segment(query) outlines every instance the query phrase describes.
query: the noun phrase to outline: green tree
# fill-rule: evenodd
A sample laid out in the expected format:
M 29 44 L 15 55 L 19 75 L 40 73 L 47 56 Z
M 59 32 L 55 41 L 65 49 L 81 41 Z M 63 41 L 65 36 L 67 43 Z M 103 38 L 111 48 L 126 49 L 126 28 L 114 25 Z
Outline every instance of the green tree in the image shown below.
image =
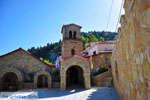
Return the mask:
M 88 43 L 89 42 L 89 38 L 85 38 L 85 42 Z
M 105 39 L 103 37 L 99 37 L 99 41 L 104 41 Z
M 85 37 L 83 36 L 81 36 L 81 40 L 85 41 Z
M 99 40 L 93 35 L 91 35 L 89 39 L 89 42 L 97 42 Z
M 83 36 L 81 36 L 81 40 L 83 41 L 83 50 L 85 50 L 86 46 L 85 48 L 86 42 L 86 38 Z

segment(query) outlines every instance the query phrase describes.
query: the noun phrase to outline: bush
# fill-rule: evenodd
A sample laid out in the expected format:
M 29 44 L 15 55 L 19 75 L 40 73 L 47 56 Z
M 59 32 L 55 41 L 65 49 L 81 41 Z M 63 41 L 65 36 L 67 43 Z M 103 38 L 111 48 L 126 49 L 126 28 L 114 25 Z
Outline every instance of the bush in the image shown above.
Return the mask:
M 94 77 L 95 76 L 104 72 L 108 71 L 108 68 L 111 68 L 111 65 L 109 64 L 103 64 L 98 67 L 100 68 L 96 68 L 93 72 Z

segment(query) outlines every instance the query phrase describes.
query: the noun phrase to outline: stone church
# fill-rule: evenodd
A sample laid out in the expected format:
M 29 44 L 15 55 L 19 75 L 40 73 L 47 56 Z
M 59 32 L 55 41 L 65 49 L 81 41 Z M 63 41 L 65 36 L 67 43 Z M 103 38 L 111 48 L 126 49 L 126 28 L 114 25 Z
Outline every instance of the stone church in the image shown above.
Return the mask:
M 45 63 L 39 59 L 32 55 L 32 54 L 21 48 L 20 48 L 16 50 L 4 55 L 0 56 L 0 90 L 3 91 L 13 91 L 18 90 L 24 88 L 39 88 L 46 87 L 51 88 L 52 83 L 52 79 L 50 73 L 51 70 L 54 69 L 55 66 L 51 65 L 49 65 Z
M 9 91 L 13 90 L 13 91 L 26 88 L 30 89 L 35 88 L 60 88 L 61 90 L 65 90 L 71 88 L 83 88 L 87 89 L 91 88 L 91 85 L 95 84 L 98 86 L 102 86 L 102 80 L 105 75 L 103 75 L 102 79 L 98 81 L 96 80 L 101 78 L 98 76 L 94 78 L 91 73 L 91 67 L 90 58 L 87 56 L 83 56 L 83 47 L 81 38 L 81 34 L 80 32 L 81 26 L 74 24 L 69 24 L 67 25 L 63 25 L 61 32 L 63 37 L 61 47 L 61 55 L 59 58 L 60 71 L 60 75 L 57 76 L 59 77 L 56 83 L 55 79 L 57 78 L 53 75 L 53 71 L 56 70 L 55 64 L 48 64 L 41 60 L 37 58 L 33 55 L 27 51 L 22 48 L 21 48 L 0 56 L 0 90 L 3 91 Z M 105 62 L 106 61 L 110 62 L 111 56 L 112 51 L 106 51 L 102 50 L 99 54 L 93 55 L 93 63 L 94 67 Z M 108 45 L 109 47 L 111 43 L 103 42 L 101 43 L 97 43 L 99 44 L 98 46 L 104 47 Z M 111 77 L 111 71 L 107 73 L 104 73 L 108 75 Z M 92 47 L 90 47 L 90 50 L 95 49 Z M 93 81 L 94 83 L 91 82 Z
M 0 90 L 3 91 L 8 90 L 8 91 L 12 90 L 16 90 L 24 88 L 40 88 L 44 87 L 51 88 L 52 86 L 52 78 L 51 71 L 55 70 L 55 65 L 53 64 L 47 64 L 34 56 L 30 53 L 22 48 L 18 48 L 20 49 L 15 50 L 4 55 L 0 56 Z M 91 87 L 90 74 L 90 65 L 89 60 L 83 57 L 81 53 L 82 49 L 82 41 L 80 37 L 80 32 L 81 26 L 79 26 L 74 24 L 70 24 L 68 25 L 64 25 L 62 28 L 62 33 L 63 37 L 62 44 L 62 55 L 60 58 L 60 89 L 65 90 L 70 86 L 74 85 L 74 83 L 78 83 L 81 86 L 86 88 L 84 89 L 88 89 Z

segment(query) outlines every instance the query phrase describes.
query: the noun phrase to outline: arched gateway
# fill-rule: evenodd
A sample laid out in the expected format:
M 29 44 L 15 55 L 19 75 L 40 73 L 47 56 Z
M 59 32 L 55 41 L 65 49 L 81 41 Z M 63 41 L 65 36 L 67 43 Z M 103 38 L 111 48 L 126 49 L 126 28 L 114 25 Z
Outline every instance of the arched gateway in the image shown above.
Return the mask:
M 70 66 L 67 71 L 66 74 L 66 88 L 70 87 L 73 88 L 79 88 L 82 87 L 80 88 L 84 87 L 84 83 L 83 79 L 84 81 L 83 73 L 83 69 L 79 66 L 73 65 L 75 66 Z
M 70 86 L 76 85 L 84 87 L 86 89 L 87 89 L 91 88 L 90 77 L 90 66 L 89 61 L 86 60 L 76 56 L 73 56 L 72 58 L 62 61 L 61 64 L 60 74 L 61 80 L 61 89 L 64 90 L 65 90 Z
M 40 71 L 36 73 L 34 77 L 34 88 L 41 88 L 46 87 L 51 88 L 52 81 L 50 73 L 46 71 Z
M 22 82 L 24 81 L 23 78 L 23 73 L 21 73 L 21 71 L 15 68 L 11 68 L 7 67 L 8 68 L 4 68 L 4 69 L 0 71 L 0 90 L 7 91 L 14 91 L 22 88 Z

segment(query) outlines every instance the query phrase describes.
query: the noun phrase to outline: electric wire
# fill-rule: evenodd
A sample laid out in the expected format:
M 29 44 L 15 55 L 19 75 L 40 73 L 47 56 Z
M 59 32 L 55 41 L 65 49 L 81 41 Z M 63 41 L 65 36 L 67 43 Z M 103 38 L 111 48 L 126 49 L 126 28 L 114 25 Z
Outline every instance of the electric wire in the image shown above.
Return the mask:
M 122 1 L 119 14 L 117 24 L 115 30 L 115 32 L 117 32 L 119 21 L 120 23 L 121 12 L 123 7 L 124 1 L 125 0 L 122 0 Z
M 106 28 L 106 32 L 108 28 L 108 27 L 111 14 L 113 5 L 114 0 L 112 0 L 112 1 L 109 14 L 107 23 Z

